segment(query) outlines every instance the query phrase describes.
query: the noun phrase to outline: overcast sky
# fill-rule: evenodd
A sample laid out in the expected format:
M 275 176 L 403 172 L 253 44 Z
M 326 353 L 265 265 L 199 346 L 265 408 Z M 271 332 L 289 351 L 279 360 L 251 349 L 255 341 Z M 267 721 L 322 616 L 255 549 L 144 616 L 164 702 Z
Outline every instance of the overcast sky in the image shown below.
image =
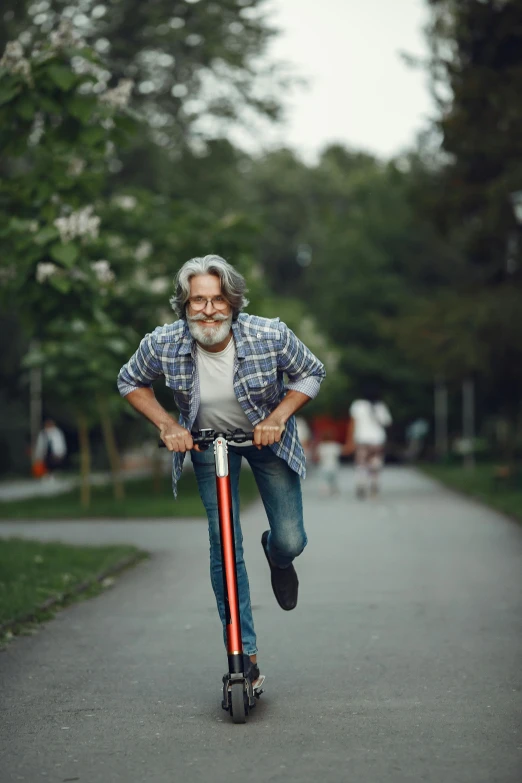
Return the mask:
M 415 135 L 425 124 L 432 107 L 424 72 L 408 68 L 399 55 L 403 50 L 414 55 L 426 55 L 427 48 L 423 35 L 423 27 L 428 17 L 425 0 L 270 0 L 266 7 L 271 10 L 270 21 L 283 31 L 269 48 L 271 57 L 293 63 L 298 72 L 309 80 L 309 88 L 297 91 L 286 103 L 288 107 L 288 123 L 270 134 L 266 141 L 287 144 L 297 149 L 303 157 L 311 160 L 328 141 L 339 141 L 350 147 L 365 149 L 383 157 L 393 156 L 414 143 Z

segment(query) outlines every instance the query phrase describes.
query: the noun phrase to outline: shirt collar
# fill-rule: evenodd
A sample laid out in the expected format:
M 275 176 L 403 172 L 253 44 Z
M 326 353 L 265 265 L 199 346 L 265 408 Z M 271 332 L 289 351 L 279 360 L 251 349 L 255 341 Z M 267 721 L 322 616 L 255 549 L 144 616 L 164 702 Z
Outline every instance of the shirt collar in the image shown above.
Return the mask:
M 233 337 L 235 341 L 236 349 L 236 355 L 238 359 L 244 358 L 247 354 L 245 349 L 246 347 L 246 343 L 243 337 L 241 329 L 240 330 L 239 320 L 237 320 L 232 322 L 232 327 Z

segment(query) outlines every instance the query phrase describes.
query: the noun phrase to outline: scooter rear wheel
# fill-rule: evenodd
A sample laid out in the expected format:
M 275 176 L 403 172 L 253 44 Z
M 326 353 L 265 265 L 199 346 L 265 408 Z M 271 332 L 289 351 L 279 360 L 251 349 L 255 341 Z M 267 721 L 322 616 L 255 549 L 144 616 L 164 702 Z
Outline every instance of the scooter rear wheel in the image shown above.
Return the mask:
M 231 713 L 234 724 L 246 723 L 245 693 L 243 682 L 237 682 L 232 684 L 230 689 L 231 699 Z

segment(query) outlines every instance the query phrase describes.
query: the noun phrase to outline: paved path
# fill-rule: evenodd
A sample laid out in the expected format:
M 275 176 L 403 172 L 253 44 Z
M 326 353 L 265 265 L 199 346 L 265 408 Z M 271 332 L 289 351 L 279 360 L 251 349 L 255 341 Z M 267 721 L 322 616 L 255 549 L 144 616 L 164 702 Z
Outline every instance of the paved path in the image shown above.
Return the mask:
M 38 497 L 46 497 L 60 495 L 80 486 L 80 475 L 56 472 L 56 474 L 38 479 L 30 478 L 5 481 L 0 482 L 0 503 Z M 124 481 L 135 478 L 139 478 L 151 475 L 151 467 L 133 468 L 122 471 L 121 476 Z M 90 479 L 89 483 L 93 486 L 108 485 L 112 480 L 111 474 L 107 472 L 95 472 L 90 474 Z M 168 468 L 165 474 L 169 474 Z
M 321 500 L 313 477 L 304 484 L 309 547 L 297 564 L 302 587 L 297 610 L 284 614 L 275 604 L 258 538 L 265 527 L 261 505 L 252 506 L 243 521 L 255 617 L 267 690 L 246 726 L 234 726 L 220 707 L 220 679 L 226 663 L 207 572 L 207 542 L 204 522 L 184 521 L 1 524 L 0 536 L 22 531 L 29 536 L 86 542 L 131 541 L 152 550 L 153 559 L 122 576 L 106 594 L 63 611 L 34 636 L 17 638 L 0 656 L 0 783 L 79 780 L 88 783 L 238 783 L 242 782 L 305 783 L 520 783 L 522 776 L 522 527 L 443 488 L 406 468 L 388 469 L 382 499 L 363 503 L 353 500 L 350 469 L 344 468 L 342 496 Z

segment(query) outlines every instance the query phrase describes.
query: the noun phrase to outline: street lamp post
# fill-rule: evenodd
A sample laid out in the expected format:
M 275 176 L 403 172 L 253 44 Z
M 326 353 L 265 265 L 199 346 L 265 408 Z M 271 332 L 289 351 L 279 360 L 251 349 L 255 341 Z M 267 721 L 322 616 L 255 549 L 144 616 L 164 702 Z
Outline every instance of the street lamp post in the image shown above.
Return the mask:
M 448 395 L 447 386 L 443 377 L 438 377 L 435 379 L 434 396 L 435 441 L 435 450 L 438 458 L 442 460 L 447 457 L 448 451 Z
M 508 238 L 508 243 L 506 265 L 507 274 L 513 274 L 519 266 L 519 238 L 518 231 L 513 231 Z M 510 199 L 514 215 L 518 226 L 522 226 L 522 190 L 518 190 L 510 193 Z
M 312 262 L 313 253 L 311 246 L 305 243 L 300 243 L 297 248 L 296 257 L 296 261 L 298 265 L 304 268 L 309 266 Z
M 510 198 L 516 220 L 519 225 L 522 224 L 522 190 L 518 190 L 511 193 Z

